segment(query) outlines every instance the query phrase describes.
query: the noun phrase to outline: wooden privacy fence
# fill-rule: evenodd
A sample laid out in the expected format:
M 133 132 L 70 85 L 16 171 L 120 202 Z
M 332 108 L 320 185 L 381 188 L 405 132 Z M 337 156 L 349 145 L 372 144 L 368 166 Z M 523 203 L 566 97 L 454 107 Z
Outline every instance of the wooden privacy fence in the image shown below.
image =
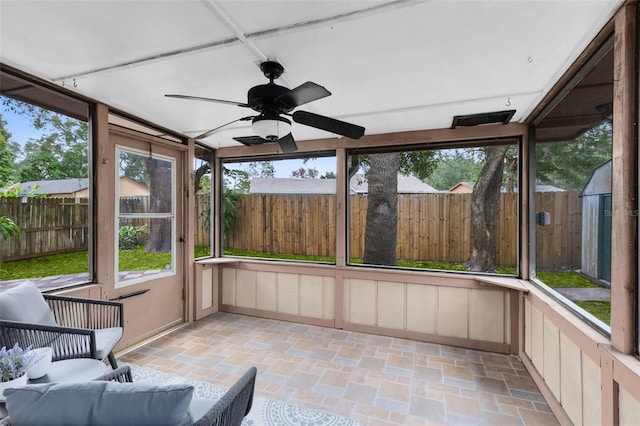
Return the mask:
M 536 193 L 536 212 L 550 212 L 551 224 L 546 226 L 536 226 L 536 254 L 537 270 L 560 270 L 581 268 L 582 233 L 582 200 L 577 192 L 547 192 L 545 193 Z
M 289 195 L 254 194 L 240 196 L 236 206 L 236 219 L 224 247 L 276 253 L 288 253 L 315 256 L 335 257 L 336 218 L 335 209 L 336 197 L 332 195 Z M 398 199 L 398 235 L 397 258 L 403 260 L 453 262 L 467 262 L 471 252 L 471 194 L 443 193 L 425 194 L 399 194 Z M 576 193 L 566 192 L 538 193 L 536 197 L 536 210 L 551 212 L 552 225 L 537 228 L 537 254 L 538 268 L 554 270 L 580 267 L 581 231 L 581 200 Z M 498 224 L 497 259 L 499 265 L 517 265 L 518 214 L 517 193 L 502 193 L 500 202 Z M 349 227 L 350 258 L 361 258 L 364 253 L 367 195 L 351 195 L 350 200 Z
M 287 253 L 301 255 L 335 257 L 336 221 L 336 195 L 287 195 L 265 194 L 251 194 L 241 195 L 236 203 L 236 216 L 234 225 L 225 241 L 225 247 L 275 253 Z
M 87 250 L 88 244 L 88 206 L 86 198 L 25 198 L 10 198 L 0 197 L 0 214 L 9 217 L 21 228 L 21 232 L 15 236 L 4 240 L 0 238 L 1 257 L 3 261 L 36 257 L 41 255 L 75 251 Z
M 88 235 L 89 211 L 87 198 L 16 198 L 0 197 L 0 214 L 9 217 L 21 228 L 21 232 L 15 236 L 4 240 L 0 237 L 1 260 L 5 261 L 31 258 L 51 254 L 67 252 L 84 251 L 88 249 Z M 149 197 L 122 197 L 120 203 L 120 208 L 122 213 L 145 212 L 149 209 Z M 120 225 L 142 226 L 148 222 L 144 219 L 126 219 Z
M 335 257 L 336 225 L 336 197 L 332 195 L 295 195 L 252 194 L 240 196 L 236 206 L 236 220 L 225 242 L 225 247 L 266 252 Z M 403 260 L 454 262 L 466 262 L 471 252 L 470 222 L 471 218 L 471 194 L 433 193 L 429 194 L 400 194 L 398 198 L 398 235 L 397 258 Z M 88 207 L 86 199 L 62 198 L 0 198 L 0 214 L 12 218 L 23 230 L 18 236 L 0 241 L 3 260 L 21 259 L 62 252 L 88 250 Z M 581 253 L 582 200 L 573 192 L 536 193 L 536 210 L 550 212 L 551 226 L 536 226 L 537 240 L 537 265 L 540 270 L 580 269 Z M 515 265 L 517 261 L 518 218 L 517 193 L 502 193 L 499 210 L 497 253 L 499 265 Z M 351 195 L 350 199 L 349 234 L 350 258 L 361 258 L 364 253 L 367 195 Z M 195 243 L 200 246 L 208 246 L 210 237 L 208 218 L 210 203 L 208 196 L 197 196 L 194 221 Z M 148 197 L 133 197 L 122 200 L 121 207 L 125 212 L 144 211 L 148 208 Z M 127 223 L 137 225 L 144 223 Z

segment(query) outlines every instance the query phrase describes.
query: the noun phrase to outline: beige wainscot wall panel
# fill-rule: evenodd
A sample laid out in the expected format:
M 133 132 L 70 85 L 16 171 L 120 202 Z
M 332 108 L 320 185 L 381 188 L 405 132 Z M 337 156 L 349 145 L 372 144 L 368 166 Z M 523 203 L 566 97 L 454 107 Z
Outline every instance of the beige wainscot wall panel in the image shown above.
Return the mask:
M 535 306 L 531 306 L 531 313 L 531 360 L 538 371 L 542 375 L 544 371 L 544 323 L 544 319 L 542 314 Z
M 470 299 L 469 308 L 469 336 L 471 339 L 501 343 L 505 342 L 505 321 L 509 316 L 505 317 L 506 312 L 504 300 L 504 292 L 499 290 L 485 290 L 471 289 L 469 299 Z
M 299 313 L 299 275 L 286 273 L 277 273 L 277 308 L 278 312 L 289 314 L 298 315 Z
M 560 334 L 559 330 L 549 319 L 545 317 L 543 331 L 544 335 L 543 362 L 543 377 L 549 388 L 554 395 L 556 399 L 560 400 Z
M 213 268 L 203 268 L 202 271 L 201 283 L 202 289 L 201 309 L 204 310 L 210 308 L 213 304 Z
M 238 269 L 236 274 L 236 305 L 240 307 L 255 309 L 256 307 L 256 271 Z
M 377 326 L 387 328 L 405 330 L 405 316 L 406 284 L 382 281 L 377 282 Z
M 469 289 L 452 287 L 438 287 L 438 304 L 437 335 L 466 338 L 468 337 L 468 310 L 469 312 L 468 299 Z
M 375 313 L 376 315 L 376 282 L 372 280 L 352 279 L 348 279 L 349 285 L 345 287 L 349 292 L 348 300 L 349 300 L 348 306 L 349 314 L 349 321 L 353 323 L 373 326 L 376 322 Z
M 300 277 L 300 315 L 315 318 L 323 318 L 324 298 L 324 292 L 323 277 L 319 276 L 304 275 Z
M 222 272 L 222 303 L 226 305 L 236 305 L 236 269 L 230 268 L 224 268 Z
M 560 372 L 561 384 L 560 382 L 561 395 L 560 402 L 565 411 L 575 425 L 581 425 L 583 420 L 582 417 L 582 371 L 581 352 L 579 348 L 576 344 L 563 334 L 560 334 Z
M 334 307 L 335 301 L 335 277 L 323 277 L 324 295 L 324 306 L 323 311 L 325 319 L 334 319 L 335 317 Z
M 532 327 L 532 305 L 529 299 L 525 299 L 524 305 L 525 317 L 525 327 L 524 334 L 525 346 L 524 350 L 530 360 L 532 357 L 532 331 L 531 333 Z
M 437 291 L 436 287 L 429 285 L 407 284 L 407 330 L 421 333 L 436 334 L 436 311 Z
M 600 366 L 596 363 L 587 355 L 583 351 L 582 356 L 582 373 L 583 387 L 582 391 L 583 397 L 583 419 L 584 425 L 599 425 L 602 421 L 602 409 L 601 373 Z M 640 415 L 636 419 L 640 419 Z
M 618 400 L 620 412 L 619 421 L 619 426 L 637 426 L 640 418 L 640 401 L 637 401 L 629 392 L 622 388 L 620 389 Z
M 257 273 L 256 280 L 257 289 L 256 293 L 257 297 L 256 305 L 257 309 L 266 311 L 277 312 L 276 294 L 277 285 L 276 284 L 276 272 L 260 272 Z

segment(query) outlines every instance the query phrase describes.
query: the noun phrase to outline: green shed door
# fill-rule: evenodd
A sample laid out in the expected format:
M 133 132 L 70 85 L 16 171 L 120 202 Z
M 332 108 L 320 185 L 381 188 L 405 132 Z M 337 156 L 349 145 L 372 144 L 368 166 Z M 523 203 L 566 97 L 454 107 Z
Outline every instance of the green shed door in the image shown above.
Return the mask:
M 611 279 L 611 229 L 612 207 L 611 194 L 605 194 L 600 196 L 600 204 L 598 238 L 598 278 L 608 281 L 612 280 Z

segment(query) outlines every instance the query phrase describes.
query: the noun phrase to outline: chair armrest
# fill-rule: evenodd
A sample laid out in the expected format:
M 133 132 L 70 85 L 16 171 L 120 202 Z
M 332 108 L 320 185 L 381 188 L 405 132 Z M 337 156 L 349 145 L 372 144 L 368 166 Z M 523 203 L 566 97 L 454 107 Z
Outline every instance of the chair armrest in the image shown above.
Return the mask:
M 257 371 L 256 367 L 250 367 L 243 375 L 214 405 L 206 414 L 192 423 L 192 426 L 201 426 L 223 424 L 240 424 L 242 420 L 250 411 L 252 407 Z
M 0 346 L 12 347 L 17 342 L 21 347 L 25 348 L 30 345 L 34 348 L 43 347 L 52 347 L 53 351 L 52 358 L 53 361 L 75 358 L 97 358 L 95 331 L 90 329 L 34 324 L 2 320 L 0 323 Z
M 105 374 L 95 379 L 99 381 L 113 381 L 123 383 L 129 383 L 133 382 L 131 371 L 129 365 L 120 367 Z
M 45 299 L 53 313 L 56 321 L 60 326 L 94 329 L 117 327 L 124 328 L 123 311 L 123 304 L 119 302 L 71 297 L 43 294 Z

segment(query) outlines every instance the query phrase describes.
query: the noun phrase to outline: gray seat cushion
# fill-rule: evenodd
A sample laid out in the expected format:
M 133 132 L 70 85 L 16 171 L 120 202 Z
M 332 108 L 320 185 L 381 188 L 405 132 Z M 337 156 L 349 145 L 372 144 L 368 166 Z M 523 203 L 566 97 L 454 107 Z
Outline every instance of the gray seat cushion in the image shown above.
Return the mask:
M 193 387 L 185 384 L 165 385 L 157 385 L 142 383 L 125 383 L 98 381 L 79 383 L 53 383 L 28 386 L 5 390 L 6 406 L 13 426 L 28 425 L 32 426 L 47 425 L 71 426 L 78 425 L 159 425 L 185 425 L 190 423 L 189 405 L 192 399 Z
M 55 319 L 52 312 L 40 291 L 32 282 L 27 280 L 15 287 L 0 293 L 0 320 L 14 321 L 32 324 L 52 325 L 56 325 Z
M 215 400 L 192 398 L 189 408 L 190 415 L 194 422 L 201 418 L 214 406 L 217 401 Z
M 120 327 L 116 327 L 112 328 L 108 328 L 95 330 L 96 342 L 97 359 L 103 359 L 107 357 L 107 356 L 118 342 L 122 336 L 124 330 Z

